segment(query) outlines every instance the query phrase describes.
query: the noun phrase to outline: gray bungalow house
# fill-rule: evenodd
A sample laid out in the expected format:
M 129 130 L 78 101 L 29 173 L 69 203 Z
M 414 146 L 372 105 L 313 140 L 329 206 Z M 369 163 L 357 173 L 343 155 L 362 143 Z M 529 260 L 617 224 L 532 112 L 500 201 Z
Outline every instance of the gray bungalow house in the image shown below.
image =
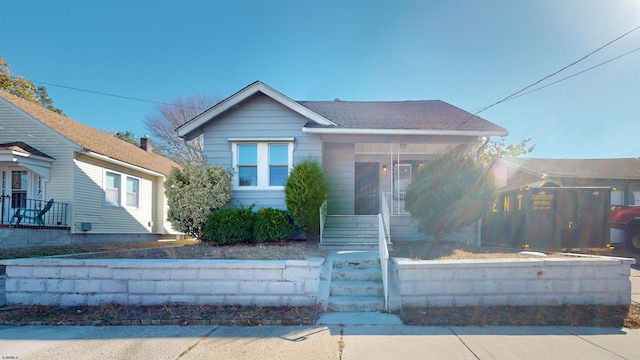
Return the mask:
M 326 229 L 337 222 L 347 222 L 360 237 L 365 229 L 378 227 L 365 219 L 380 213 L 389 214 L 390 236 L 395 239 L 418 239 L 422 237 L 404 209 L 404 193 L 413 176 L 431 159 L 460 145 L 477 142 L 480 137 L 506 136 L 508 130 L 440 100 L 420 101 L 295 101 L 259 81 L 247 86 L 175 130 L 182 139 L 189 140 L 204 134 L 204 148 L 208 161 L 234 170 L 233 195 L 232 206 L 253 205 L 286 209 L 284 190 L 287 174 L 297 162 L 306 159 L 317 159 L 324 168 L 329 187 L 326 208 Z M 330 236 L 326 230 L 323 238 Z

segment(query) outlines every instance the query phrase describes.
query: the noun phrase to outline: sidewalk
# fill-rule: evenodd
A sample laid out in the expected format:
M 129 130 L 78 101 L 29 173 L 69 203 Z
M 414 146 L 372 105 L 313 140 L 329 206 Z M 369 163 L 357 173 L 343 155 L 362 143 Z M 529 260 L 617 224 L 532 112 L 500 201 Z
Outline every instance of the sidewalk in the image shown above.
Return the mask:
M 292 359 L 426 359 L 627 359 L 640 358 L 640 330 L 606 328 L 544 327 L 417 327 L 390 324 L 395 321 L 391 316 L 385 320 L 375 320 L 381 325 L 331 324 L 312 326 L 184 326 L 72 327 L 46 327 L 40 326 L 0 327 L 0 359 L 121 359 Z M 356 323 L 357 318 L 368 319 L 361 312 L 342 317 L 345 323 Z

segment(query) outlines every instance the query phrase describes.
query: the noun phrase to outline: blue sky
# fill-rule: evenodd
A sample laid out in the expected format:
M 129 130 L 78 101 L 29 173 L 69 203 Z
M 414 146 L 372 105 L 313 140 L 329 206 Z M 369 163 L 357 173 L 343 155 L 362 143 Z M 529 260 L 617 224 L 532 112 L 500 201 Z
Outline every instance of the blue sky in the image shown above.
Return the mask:
M 640 0 L 495 0 L 408 1 L 350 0 L 199 1 L 187 0 L 74 0 L 0 0 L 0 54 L 12 67 L 13 72 L 33 81 L 162 102 L 199 93 L 226 97 L 258 79 L 295 100 L 413 100 L 440 99 L 471 112 L 498 101 L 573 62 L 640 25 Z M 510 130 L 507 144 L 529 137 L 536 148 L 528 157 L 583 158 L 640 157 L 640 50 L 533 93 L 499 104 L 478 115 Z M 143 120 L 155 111 L 156 104 L 82 92 L 45 84 L 54 103 L 70 117 L 98 129 L 130 130 L 140 136 L 147 134 Z M 639 29 L 540 85 L 544 85 L 609 60 L 640 47 Z

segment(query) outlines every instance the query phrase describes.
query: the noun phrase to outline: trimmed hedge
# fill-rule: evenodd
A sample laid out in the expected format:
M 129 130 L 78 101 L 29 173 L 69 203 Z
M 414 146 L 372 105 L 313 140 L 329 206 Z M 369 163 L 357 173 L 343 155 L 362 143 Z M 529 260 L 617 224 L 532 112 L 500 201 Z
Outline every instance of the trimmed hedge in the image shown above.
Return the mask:
M 261 208 L 257 213 L 257 217 L 254 229 L 256 239 L 260 242 L 264 242 L 272 240 L 280 242 L 284 242 L 292 236 L 296 232 L 296 228 L 291 217 L 287 211 L 271 208 Z
M 223 245 L 236 244 L 254 239 L 254 226 L 257 216 L 253 210 L 253 206 L 247 207 L 236 208 L 226 207 L 211 213 L 208 218 L 205 229 L 207 240 Z

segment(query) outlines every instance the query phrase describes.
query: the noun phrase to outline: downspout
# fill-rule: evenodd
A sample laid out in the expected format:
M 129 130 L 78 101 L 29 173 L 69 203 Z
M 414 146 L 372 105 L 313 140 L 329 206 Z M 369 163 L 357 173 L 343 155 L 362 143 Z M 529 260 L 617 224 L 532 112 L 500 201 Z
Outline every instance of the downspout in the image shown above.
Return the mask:
M 480 160 L 481 153 L 482 153 L 488 144 L 488 143 L 490 140 L 490 136 L 486 136 L 486 138 L 482 145 L 480 146 L 476 152 L 475 157 L 475 161 L 477 164 Z

